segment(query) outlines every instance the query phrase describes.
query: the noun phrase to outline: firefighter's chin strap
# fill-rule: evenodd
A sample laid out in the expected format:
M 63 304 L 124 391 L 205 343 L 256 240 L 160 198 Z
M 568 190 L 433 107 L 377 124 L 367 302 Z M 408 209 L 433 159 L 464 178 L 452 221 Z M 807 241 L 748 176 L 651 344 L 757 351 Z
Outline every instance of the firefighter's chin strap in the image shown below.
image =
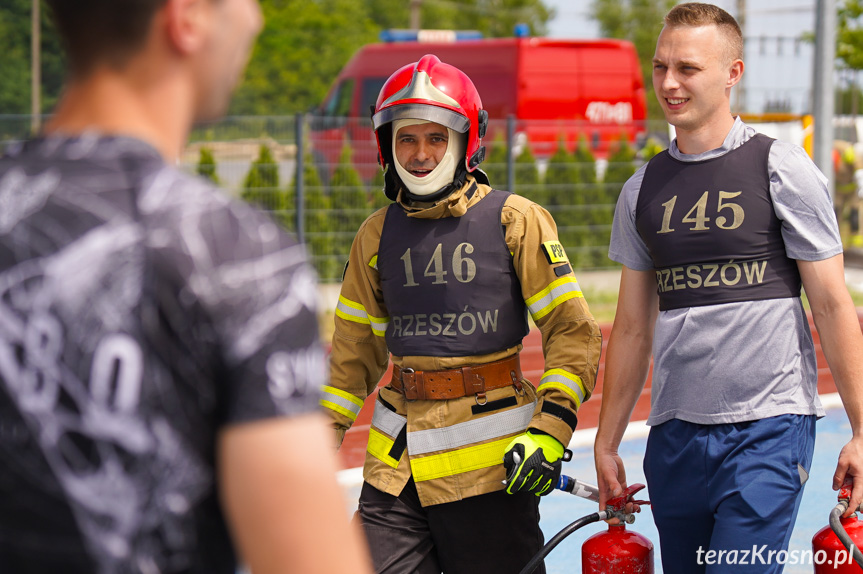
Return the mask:
M 452 184 L 458 163 L 465 157 L 466 141 L 465 136 L 448 127 L 448 144 L 447 149 L 440 163 L 427 175 L 423 177 L 415 176 L 401 166 L 396 155 L 396 144 L 399 130 L 408 126 L 430 123 L 426 120 L 412 119 L 398 119 L 393 122 L 392 150 L 393 162 L 398 176 L 413 196 L 422 200 L 427 200 L 433 195 Z

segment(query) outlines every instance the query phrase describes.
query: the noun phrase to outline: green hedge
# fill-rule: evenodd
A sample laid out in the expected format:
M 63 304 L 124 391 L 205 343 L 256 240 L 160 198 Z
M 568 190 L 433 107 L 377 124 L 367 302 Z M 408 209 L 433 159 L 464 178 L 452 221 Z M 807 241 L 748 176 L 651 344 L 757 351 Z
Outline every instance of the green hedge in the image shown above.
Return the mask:
M 603 179 L 597 180 L 596 159 L 586 138 L 581 138 L 573 151 L 568 150 L 564 140 L 560 139 L 556 152 L 548 159 L 543 173 L 529 146 L 525 145 L 515 162 L 515 191 L 547 208 L 557 223 L 560 238 L 575 269 L 593 269 L 614 266 L 606 257 L 615 205 L 623 184 L 645 160 L 662 149 L 652 139 L 638 154 L 623 134 L 610 150 Z M 323 281 L 339 280 L 347 260 L 351 243 L 360 225 L 373 211 L 390 203 L 383 193 L 383 172 L 379 171 L 367 188 L 352 163 L 350 146 L 344 145 L 339 166 L 334 172 L 328 186 L 323 185 L 309 153 L 305 156 L 303 173 L 305 198 L 305 237 L 315 266 Z M 258 156 L 245 178 L 242 197 L 272 212 L 275 218 L 287 228 L 294 230 L 296 217 L 294 181 L 280 190 L 277 165 L 269 147 L 261 146 Z M 488 159 L 481 166 L 489 176 L 493 187 L 506 188 L 506 144 L 499 138 L 489 145 Z M 207 177 L 215 177 L 215 163 L 209 150 L 202 148 L 198 172 Z
M 214 156 L 211 150 L 206 147 L 201 147 L 200 150 L 199 160 L 196 169 L 196 173 L 200 176 L 210 180 L 214 184 L 218 185 L 220 182 L 216 172 L 216 164 Z

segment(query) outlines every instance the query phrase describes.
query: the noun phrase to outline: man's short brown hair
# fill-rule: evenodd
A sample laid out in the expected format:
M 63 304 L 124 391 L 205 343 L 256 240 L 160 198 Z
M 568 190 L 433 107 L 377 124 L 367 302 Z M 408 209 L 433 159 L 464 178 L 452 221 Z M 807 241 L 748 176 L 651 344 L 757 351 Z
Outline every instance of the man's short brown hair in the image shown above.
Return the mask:
M 664 20 L 665 26 L 670 27 L 676 27 L 685 26 L 694 27 L 710 25 L 716 25 L 727 38 L 729 46 L 727 51 L 730 61 L 743 58 L 743 38 L 741 30 L 736 20 L 729 13 L 717 6 L 710 4 L 693 2 L 678 5 L 669 11 Z
M 122 67 L 128 60 L 145 42 L 154 16 L 167 0 L 46 0 L 64 47 L 72 75 L 86 75 L 95 65 L 104 63 L 114 67 Z

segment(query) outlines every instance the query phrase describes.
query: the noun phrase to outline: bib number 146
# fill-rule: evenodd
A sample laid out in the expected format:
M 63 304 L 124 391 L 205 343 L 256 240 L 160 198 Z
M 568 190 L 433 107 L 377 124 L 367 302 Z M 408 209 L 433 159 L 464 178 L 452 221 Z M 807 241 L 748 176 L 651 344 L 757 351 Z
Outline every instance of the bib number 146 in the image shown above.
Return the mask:
M 474 252 L 474 248 L 472 244 L 464 242 L 457 245 L 451 256 L 447 254 L 446 258 L 450 264 L 449 268 L 456 280 L 462 283 L 469 283 L 476 277 L 476 263 L 468 256 Z M 446 284 L 449 273 L 444 267 L 444 258 L 443 247 L 440 242 L 436 247 L 423 272 L 423 276 L 433 279 L 432 285 Z M 411 287 L 420 285 L 415 279 L 410 247 L 408 248 L 400 258 L 404 264 L 406 280 L 403 287 Z

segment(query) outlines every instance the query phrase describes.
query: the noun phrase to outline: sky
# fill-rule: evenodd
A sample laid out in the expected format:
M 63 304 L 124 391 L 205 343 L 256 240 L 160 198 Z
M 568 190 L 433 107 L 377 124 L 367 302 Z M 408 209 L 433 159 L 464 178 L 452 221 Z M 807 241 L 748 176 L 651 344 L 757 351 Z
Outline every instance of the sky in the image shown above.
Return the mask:
M 798 41 L 802 33 L 815 31 L 815 0 L 745 0 L 746 8 L 744 23 L 745 58 L 743 89 L 731 97 L 736 111 L 751 113 L 763 113 L 770 102 L 786 104 L 792 113 L 805 113 L 811 111 L 811 97 L 813 45 Z M 598 26 L 587 15 L 591 0 L 544 0 L 545 4 L 556 9 L 556 17 L 549 25 L 549 36 L 559 38 L 599 38 Z M 715 3 L 739 19 L 736 0 L 715 0 Z

